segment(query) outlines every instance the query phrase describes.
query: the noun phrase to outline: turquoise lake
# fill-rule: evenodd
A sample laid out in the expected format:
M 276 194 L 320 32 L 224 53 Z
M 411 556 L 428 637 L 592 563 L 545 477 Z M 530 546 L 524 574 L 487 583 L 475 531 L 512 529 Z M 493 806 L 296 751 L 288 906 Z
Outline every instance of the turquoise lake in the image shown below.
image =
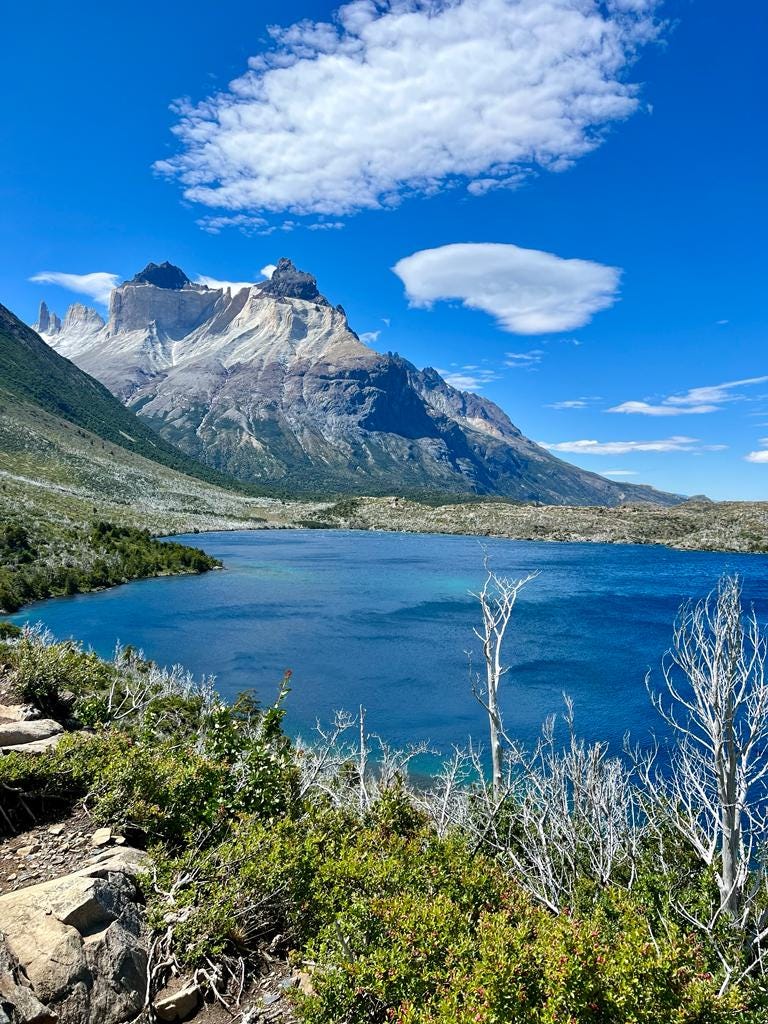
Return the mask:
M 366 707 L 369 729 L 396 743 L 425 739 L 444 752 L 472 737 L 485 740 L 483 713 L 471 694 L 466 650 L 478 647 L 471 630 L 478 620 L 478 604 L 467 592 L 483 583 L 482 550 L 476 538 L 347 531 L 302 530 L 200 534 L 182 539 L 223 560 L 226 569 L 198 576 L 142 581 L 96 594 L 51 600 L 31 607 L 13 617 L 16 622 L 43 622 L 59 638 L 74 636 L 108 657 L 118 640 L 135 645 L 160 664 L 183 663 L 196 674 L 214 674 L 223 696 L 251 687 L 265 704 L 273 699 L 284 669 L 294 671 L 286 724 L 291 734 L 311 735 L 317 718 L 328 721 L 336 708 Z M 496 570 L 517 577 L 538 568 L 542 574 L 523 591 L 507 636 L 506 661 L 511 667 L 502 687 L 507 731 L 524 741 L 534 740 L 545 715 L 561 712 L 563 691 L 574 697 L 578 732 L 590 740 L 605 739 L 617 747 L 627 729 L 641 742 L 659 725 L 643 682 L 649 668 L 659 680 L 658 664 L 670 641 L 673 620 L 681 601 L 706 594 L 725 570 L 743 575 L 745 599 L 754 602 L 762 621 L 768 620 L 768 557 L 673 551 L 658 547 L 544 543 L 492 540 L 487 544 Z

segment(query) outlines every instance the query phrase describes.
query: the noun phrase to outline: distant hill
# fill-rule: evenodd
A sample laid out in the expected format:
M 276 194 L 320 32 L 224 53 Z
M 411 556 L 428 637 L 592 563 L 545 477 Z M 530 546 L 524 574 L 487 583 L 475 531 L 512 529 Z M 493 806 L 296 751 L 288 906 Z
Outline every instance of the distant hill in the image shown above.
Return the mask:
M 232 486 L 233 482 L 187 455 L 159 435 L 114 397 L 108 389 L 54 350 L 6 307 L 0 304 L 0 391 L 6 399 L 14 399 L 37 406 L 49 413 L 84 429 L 113 444 L 168 468 L 195 478 L 223 486 Z
M 176 266 L 152 264 L 112 292 L 108 324 L 94 311 L 76 304 L 61 321 L 44 306 L 37 323 L 46 341 L 108 387 L 166 439 L 209 466 L 252 485 L 295 494 L 397 495 L 471 498 L 485 496 L 558 505 L 676 504 L 682 497 L 605 478 L 561 460 L 525 436 L 502 409 L 484 397 L 452 387 L 432 368 L 421 370 L 399 355 L 378 353 L 364 344 L 350 327 L 345 312 L 319 292 L 315 278 L 281 258 L 270 280 L 234 291 L 195 284 Z

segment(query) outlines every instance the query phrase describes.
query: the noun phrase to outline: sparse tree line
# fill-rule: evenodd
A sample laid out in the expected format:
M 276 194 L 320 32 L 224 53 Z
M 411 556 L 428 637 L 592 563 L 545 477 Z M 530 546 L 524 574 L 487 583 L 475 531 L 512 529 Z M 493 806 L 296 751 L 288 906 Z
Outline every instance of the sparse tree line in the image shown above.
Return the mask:
M 426 783 L 409 770 L 427 745 L 397 750 L 368 730 L 364 711 L 339 714 L 311 740 L 289 742 L 280 728 L 292 680 L 287 672 L 274 705 L 262 710 L 246 695 L 230 706 L 218 700 L 210 680 L 198 685 L 182 669 L 161 670 L 127 648 L 111 664 L 32 630 L 8 639 L 0 652 L 22 693 L 53 709 L 65 690 L 72 720 L 88 727 L 67 736 L 55 752 L 31 763 L 14 754 L 0 760 L 7 830 L 68 801 L 84 800 L 95 820 L 143 830 L 156 866 L 147 884 L 150 920 L 156 929 L 148 992 L 176 973 L 195 972 L 210 994 L 232 1009 L 265 956 L 290 955 L 312 974 L 313 994 L 296 996 L 298 1016 L 308 1024 L 517 1024 L 711 1024 L 765 1021 L 768 1010 L 764 957 L 768 931 L 767 876 L 768 685 L 765 679 L 766 639 L 752 610 L 743 607 L 738 579 L 724 577 L 710 597 L 682 608 L 658 679 L 647 684 L 666 731 L 656 751 L 585 743 L 577 735 L 573 705 L 567 700 L 561 722 L 547 721 L 533 750 L 517 744 L 501 713 L 505 641 L 511 640 L 515 602 L 532 579 L 506 579 L 486 563 L 486 577 L 477 597 L 482 662 L 473 687 L 488 717 L 490 749 L 457 749 Z

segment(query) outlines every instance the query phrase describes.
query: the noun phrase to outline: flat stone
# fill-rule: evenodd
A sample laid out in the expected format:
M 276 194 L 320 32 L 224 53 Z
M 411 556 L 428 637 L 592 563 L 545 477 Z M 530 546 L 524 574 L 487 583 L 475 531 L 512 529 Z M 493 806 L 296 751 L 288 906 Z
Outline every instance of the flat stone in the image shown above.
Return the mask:
M 153 1007 L 158 1020 L 169 1022 L 183 1021 L 193 1013 L 199 1006 L 201 994 L 198 985 L 190 983 L 173 992 L 166 990 L 158 995 L 153 1002 Z
M 63 732 L 63 727 L 57 722 L 51 719 L 40 719 L 36 720 L 12 722 L 0 722 L 0 746 L 14 746 L 43 740 Z
M 56 747 L 62 738 L 63 732 L 40 740 L 20 744 L 0 746 L 0 754 L 23 753 L 36 755 L 44 753 Z
M 119 848 L 107 848 L 101 849 L 94 855 L 86 866 L 74 873 L 80 875 L 99 875 L 106 871 L 121 871 L 133 877 L 148 864 L 150 858 L 146 852 L 129 846 L 123 846 Z
M 311 996 L 315 994 L 315 991 L 312 982 L 311 976 L 308 972 L 302 971 L 298 971 L 295 975 L 297 987 L 302 994 L 306 996 Z
M 54 836 L 58 836 L 64 831 L 65 827 L 64 823 L 60 823 L 49 826 L 48 833 Z
M 111 842 L 112 836 L 111 828 L 107 827 L 103 827 L 98 829 L 92 834 L 90 842 L 91 846 L 98 847 L 102 847 L 107 845 Z

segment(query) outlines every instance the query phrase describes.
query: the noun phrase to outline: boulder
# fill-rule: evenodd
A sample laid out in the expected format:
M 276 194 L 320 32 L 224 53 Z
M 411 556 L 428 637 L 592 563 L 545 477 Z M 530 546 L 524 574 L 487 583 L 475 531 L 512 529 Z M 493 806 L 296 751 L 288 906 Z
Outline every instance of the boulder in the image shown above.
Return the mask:
M 44 753 L 56 747 L 62 738 L 63 733 L 59 733 L 39 740 L 11 745 L 0 745 L 0 754 L 19 753 L 24 753 L 36 755 Z
M 19 722 L 32 720 L 40 717 L 40 712 L 30 704 L 6 704 L 0 703 L 0 721 L 13 722 Z
M 51 719 L 38 719 L 35 720 L 0 722 L 0 746 L 15 746 L 45 740 L 63 732 L 62 726 L 57 722 Z
M 0 1024 L 9 1024 L 19 1022 L 23 1024 L 54 1024 L 57 1018 L 46 1006 L 39 1001 L 30 988 L 27 980 L 19 968 L 18 962 L 13 958 L 5 947 L 0 932 Z
M 136 850 L 124 847 L 117 851 L 102 851 L 91 863 L 79 871 L 0 896 L 0 996 L 13 1008 L 21 1021 L 57 1021 L 61 1024 L 117 1024 L 134 1019 L 143 1009 L 146 987 L 147 952 L 143 910 L 134 877 L 147 856 Z M 35 1002 L 41 1007 L 38 1018 L 29 1015 Z M 16 976 L 12 969 L 3 970 L 3 963 L 16 965 Z M 23 992 L 18 992 L 18 977 L 24 978 Z

